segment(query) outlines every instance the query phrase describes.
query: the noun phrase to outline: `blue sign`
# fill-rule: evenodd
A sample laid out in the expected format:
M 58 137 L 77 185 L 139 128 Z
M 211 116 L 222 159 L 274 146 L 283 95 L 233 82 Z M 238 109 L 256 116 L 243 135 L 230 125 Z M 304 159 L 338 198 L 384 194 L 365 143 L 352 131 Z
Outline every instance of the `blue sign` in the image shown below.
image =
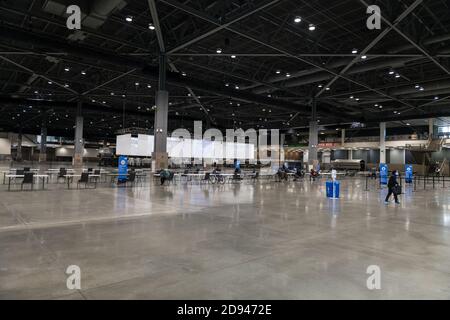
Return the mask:
M 380 184 L 387 185 L 388 181 L 388 168 L 387 164 L 380 164 Z
M 236 160 L 235 165 L 235 169 L 240 170 L 240 166 L 241 164 L 240 160 Z
M 413 166 L 411 165 L 405 165 L 405 182 L 408 183 L 412 183 L 413 177 Z
M 119 157 L 118 170 L 118 175 L 119 173 L 118 180 L 120 182 L 124 182 L 127 180 L 128 166 L 128 157 L 126 156 L 121 156 Z

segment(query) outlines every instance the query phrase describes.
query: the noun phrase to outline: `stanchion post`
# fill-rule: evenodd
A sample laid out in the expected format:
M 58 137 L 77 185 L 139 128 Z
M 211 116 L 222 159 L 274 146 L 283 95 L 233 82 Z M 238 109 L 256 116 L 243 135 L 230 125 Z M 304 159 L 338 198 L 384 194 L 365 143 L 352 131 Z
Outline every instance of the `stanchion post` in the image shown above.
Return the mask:
M 435 189 L 435 177 L 433 174 L 432 181 L 433 185 L 433 189 Z

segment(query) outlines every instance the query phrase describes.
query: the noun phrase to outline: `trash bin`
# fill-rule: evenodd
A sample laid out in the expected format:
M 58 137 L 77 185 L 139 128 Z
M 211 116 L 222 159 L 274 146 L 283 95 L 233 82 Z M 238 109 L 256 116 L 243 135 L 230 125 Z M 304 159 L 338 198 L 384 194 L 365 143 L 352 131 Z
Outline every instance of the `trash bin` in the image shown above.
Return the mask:
M 339 198 L 340 192 L 340 182 L 338 181 L 327 181 L 326 184 L 326 194 L 327 198 L 331 198 L 335 199 Z
M 333 196 L 333 181 L 327 181 L 326 184 L 326 194 L 327 198 L 332 198 Z
M 338 181 L 334 181 L 333 184 L 333 194 L 332 198 L 338 199 L 340 195 L 340 182 Z

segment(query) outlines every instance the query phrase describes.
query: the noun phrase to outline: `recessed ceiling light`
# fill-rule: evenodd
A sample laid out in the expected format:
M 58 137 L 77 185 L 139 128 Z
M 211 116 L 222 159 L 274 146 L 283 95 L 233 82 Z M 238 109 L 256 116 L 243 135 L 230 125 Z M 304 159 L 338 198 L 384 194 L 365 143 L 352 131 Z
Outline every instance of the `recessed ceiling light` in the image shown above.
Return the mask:
M 420 85 L 416 84 L 415 87 L 417 89 L 421 88 L 420 87 Z
M 47 84 L 52 85 L 52 82 L 50 81 L 47 82 L 49 83 Z
M 389 75 L 394 75 L 395 71 L 394 70 L 390 70 L 389 73 Z
M 231 55 L 231 58 L 234 59 L 236 58 L 236 55 Z
M 147 88 L 149 88 L 150 90 L 151 86 L 150 84 L 149 84 L 147 84 Z
M 240 87 L 237 85 L 235 87 L 236 90 L 239 90 Z
M 86 75 L 86 72 L 85 71 L 81 71 L 82 76 L 83 75 Z
M 309 29 L 310 31 L 314 31 L 316 28 L 317 27 L 313 24 L 309 24 Z
M 229 87 L 229 83 L 226 83 L 225 86 L 228 87 Z
M 434 100 L 439 100 L 439 98 L 440 97 L 436 96 L 435 95 Z
M 401 77 L 400 74 L 396 74 L 395 77 L 396 78 L 400 78 Z
M 128 16 L 124 19 L 128 22 L 132 22 L 133 21 L 133 17 L 132 16 Z
M 70 86 L 67 84 L 65 84 L 64 87 L 67 88 Z
M 424 87 L 420 87 L 419 91 L 420 89 L 420 91 L 424 91 Z
M 406 123 L 407 126 L 410 126 L 410 123 Z
M 140 84 L 141 83 L 137 82 L 136 81 L 135 86 L 139 86 Z
M 188 75 L 184 72 L 182 72 L 182 76 L 186 77 L 184 76 Z
M 294 20 L 295 23 L 300 23 L 302 20 L 300 16 L 296 16 Z
M 67 66 L 64 70 L 67 72 L 71 71 L 70 70 L 69 66 L 68 68 Z
M 323 86 L 324 85 L 320 84 L 319 83 L 318 88 L 322 88 Z
M 357 54 L 358 52 L 358 50 L 357 49 L 353 49 L 352 52 L 352 54 Z
M 151 30 L 155 30 L 155 26 L 151 23 L 150 23 L 148 28 Z
M 350 96 L 350 99 L 354 99 L 354 96 Z
M 216 51 L 217 54 L 221 54 L 222 53 L 222 49 L 221 48 L 217 48 Z
M 286 73 L 286 77 L 291 77 L 290 73 Z
M 328 91 L 331 89 L 328 87 L 325 89 Z
M 362 55 L 361 58 L 362 59 L 367 59 L 367 56 L 366 55 Z
M 276 73 L 277 74 L 281 74 L 281 70 L 277 70 Z

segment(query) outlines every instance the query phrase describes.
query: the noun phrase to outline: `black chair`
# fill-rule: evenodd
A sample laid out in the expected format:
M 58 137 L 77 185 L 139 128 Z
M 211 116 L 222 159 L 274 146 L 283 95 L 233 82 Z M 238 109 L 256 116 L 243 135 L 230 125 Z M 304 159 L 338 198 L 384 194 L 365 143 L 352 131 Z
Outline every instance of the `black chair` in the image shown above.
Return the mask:
M 16 170 L 16 175 L 22 176 L 26 173 L 25 172 L 24 170 Z
M 93 168 L 88 168 L 88 171 L 86 172 L 91 173 L 93 172 Z
M 202 182 L 206 183 L 209 183 L 210 181 L 211 174 L 209 173 L 210 172 L 206 173 L 204 177 L 201 181 L 202 184 Z
M 243 178 L 239 175 L 241 174 L 235 173 L 234 173 L 232 178 L 232 182 L 239 182 L 243 180 Z
M 126 186 L 127 188 L 129 183 L 130 183 L 134 186 L 136 179 L 136 172 L 132 171 L 133 172 L 130 172 L 127 180 L 126 181 Z
M 29 172 L 25 172 L 24 177 L 21 184 L 21 190 L 23 190 L 24 183 L 25 184 L 30 184 L 31 186 L 31 190 L 33 190 L 34 182 L 34 173 Z
M 30 172 L 31 170 L 31 168 L 29 167 L 24 167 L 23 170 L 25 172 Z
M 85 187 L 86 188 L 87 188 L 89 183 L 90 183 L 89 177 L 89 173 L 87 172 L 83 173 L 82 172 L 81 178 L 78 180 L 77 185 L 77 189 L 78 189 L 80 184 L 84 183 Z M 94 184 L 94 188 L 96 188 L 96 181 Z
M 66 168 L 60 168 L 60 171 L 58 172 L 57 181 L 58 182 L 60 178 L 64 178 L 62 179 L 66 180 L 67 171 Z

